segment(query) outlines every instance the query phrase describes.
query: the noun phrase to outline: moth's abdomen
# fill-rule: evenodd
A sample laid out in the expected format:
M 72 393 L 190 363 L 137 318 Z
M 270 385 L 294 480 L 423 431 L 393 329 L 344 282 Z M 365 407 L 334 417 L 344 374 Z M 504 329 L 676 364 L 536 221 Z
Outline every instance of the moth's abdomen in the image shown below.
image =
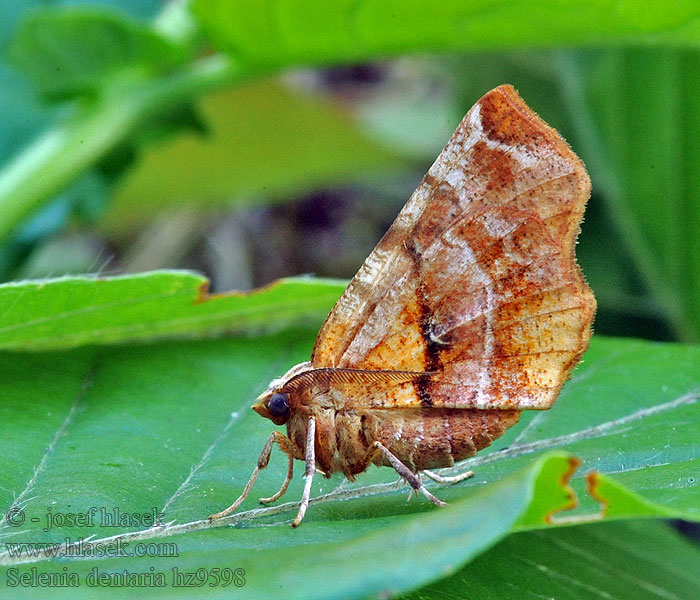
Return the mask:
M 337 428 L 337 447 L 346 475 L 354 475 L 364 470 L 362 460 L 373 441 L 379 441 L 413 471 L 453 466 L 457 462 L 474 455 L 498 438 L 519 419 L 520 411 L 510 410 L 416 409 L 359 410 L 355 413 L 336 416 L 336 427 L 341 423 L 345 426 Z M 379 455 L 374 464 L 391 466 Z

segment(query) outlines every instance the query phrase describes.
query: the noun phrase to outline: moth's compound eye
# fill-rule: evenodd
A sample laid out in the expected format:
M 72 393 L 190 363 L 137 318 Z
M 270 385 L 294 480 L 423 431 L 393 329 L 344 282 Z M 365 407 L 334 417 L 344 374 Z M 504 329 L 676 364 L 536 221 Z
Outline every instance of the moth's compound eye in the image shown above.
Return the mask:
M 271 397 L 268 404 L 268 409 L 271 415 L 275 417 L 284 417 L 288 416 L 290 410 L 286 394 L 282 393 L 274 393 Z

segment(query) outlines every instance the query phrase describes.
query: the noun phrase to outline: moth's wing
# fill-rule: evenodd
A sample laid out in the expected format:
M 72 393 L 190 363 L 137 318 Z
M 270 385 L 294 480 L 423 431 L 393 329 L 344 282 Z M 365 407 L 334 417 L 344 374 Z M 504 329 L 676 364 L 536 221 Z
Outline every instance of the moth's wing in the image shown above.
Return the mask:
M 438 376 L 422 379 L 366 396 L 349 392 L 348 401 L 367 406 L 411 405 L 464 408 L 535 409 L 548 408 L 588 345 L 596 302 L 574 259 L 574 245 L 591 185 L 584 167 L 563 139 L 526 105 L 511 86 L 504 85 L 489 92 L 473 106 L 393 224 L 365 262 L 331 312 L 317 338 L 311 361 L 313 366 L 439 372 Z

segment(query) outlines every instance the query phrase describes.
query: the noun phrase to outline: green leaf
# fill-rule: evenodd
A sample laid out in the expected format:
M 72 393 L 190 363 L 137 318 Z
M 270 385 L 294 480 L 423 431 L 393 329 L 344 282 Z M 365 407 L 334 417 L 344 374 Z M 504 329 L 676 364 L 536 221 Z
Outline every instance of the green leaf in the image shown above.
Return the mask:
M 9 55 L 12 61 L 32 78 L 43 94 L 52 97 L 64 97 L 85 94 L 94 94 L 106 84 L 108 78 L 125 70 L 151 75 L 165 67 L 173 65 L 184 59 L 184 52 L 150 27 L 125 14 L 94 8 L 45 8 L 30 13 L 19 25 L 9 47 Z
M 676 337 L 686 340 L 700 340 L 700 314 L 696 308 L 700 303 L 700 239 L 696 232 L 700 218 L 700 151 L 696 142 L 700 131 L 700 109 L 696 100 L 700 89 L 700 55 L 697 51 L 657 48 L 613 50 L 585 55 L 565 61 L 570 73 L 567 86 L 572 106 L 571 113 L 577 122 L 581 153 L 591 172 L 594 188 L 603 194 L 613 221 L 617 226 L 651 298 L 670 324 Z M 611 278 L 611 287 L 619 288 L 618 279 Z
M 199 108 L 208 133 L 186 132 L 159 146 L 148 149 L 117 187 L 110 212 L 106 217 L 105 227 L 113 231 L 133 230 L 135 224 L 168 206 L 188 204 L 208 208 L 260 199 L 306 192 L 315 188 L 356 178 L 372 170 L 385 169 L 397 163 L 396 157 L 368 140 L 352 122 L 326 99 L 291 92 L 273 81 L 262 81 L 236 89 L 209 95 L 201 100 Z
M 131 537 L 119 538 L 130 550 L 151 552 L 151 556 L 65 558 L 58 564 L 41 555 L 28 564 L 6 552 L 0 558 L 5 574 L 57 573 L 64 567 L 81 579 L 81 588 L 53 589 L 55 595 L 91 595 L 85 579 L 92 572 L 165 573 L 166 587 L 138 588 L 142 597 L 168 597 L 188 591 L 172 587 L 173 570 L 244 568 L 243 597 L 268 597 L 281 589 L 290 598 L 363 598 L 370 594 L 406 591 L 446 576 L 512 532 L 614 518 L 657 515 L 700 520 L 697 474 L 700 456 L 697 432 L 700 421 L 700 347 L 596 338 L 584 361 L 551 411 L 530 413 L 491 448 L 459 466 L 476 470 L 475 477 L 455 486 L 432 486 L 433 492 L 451 505 L 439 510 L 421 498 L 406 504 L 406 490 L 394 487 L 395 474 L 388 469 L 371 469 L 352 484 L 317 477 L 311 494 L 315 498 L 300 529 L 289 528 L 302 487 L 301 477 L 295 477 L 286 496 L 290 502 L 255 510 L 256 498 L 276 492 L 287 467 L 276 448 L 269 468 L 262 473 L 242 513 L 209 527 L 205 516 L 228 505 L 241 490 L 272 427 L 247 408 L 270 379 L 309 357 L 315 332 L 296 329 L 272 336 L 117 347 L 88 347 L 61 353 L 2 353 L 3 402 L 0 406 L 0 450 L 7 466 L 0 473 L 0 506 L 10 517 L 0 528 L 1 541 L 53 543 L 93 535 L 100 539 L 133 531 Z M 114 517 L 115 507 L 123 514 L 163 513 L 162 522 L 175 521 L 173 526 L 150 529 L 142 525 L 107 527 L 101 515 Z M 89 513 L 94 506 L 94 521 L 46 527 L 46 514 Z M 224 588 L 205 585 L 196 591 L 202 596 L 217 597 Z M 593 490 L 602 505 L 586 492 L 586 478 L 598 477 Z M 568 488 L 566 480 L 572 473 L 572 454 L 582 461 Z M 105 551 L 106 542 L 84 547 L 82 553 Z M 581 502 L 578 510 L 562 512 L 574 496 Z M 27 598 L 42 588 L 17 588 Z M 176 550 L 178 557 L 152 556 Z
M 68 348 L 89 344 L 109 344 L 177 337 L 204 337 L 226 333 L 250 333 L 279 330 L 289 325 L 320 324 L 345 287 L 344 283 L 331 280 L 287 279 L 249 293 L 236 292 L 208 294 L 208 280 L 200 274 L 181 271 L 156 271 L 144 274 L 110 277 L 68 276 L 56 279 L 14 282 L 0 285 L 0 305 L 5 307 L 0 325 L 0 350 L 42 350 Z
M 699 44 L 700 22 L 697 4 L 689 0 L 671 5 L 662 1 L 647 2 L 643 11 L 634 0 L 618 1 L 612 11 L 608 2 L 594 3 L 577 0 L 563 2 L 524 0 L 496 5 L 475 0 L 450 0 L 437 3 L 427 0 L 412 2 L 410 7 L 398 0 L 366 0 L 360 3 L 347 0 L 329 3 L 322 0 L 270 0 L 253 4 L 239 0 L 194 0 L 194 9 L 205 31 L 218 46 L 246 63 L 280 67 L 292 64 L 322 64 L 364 60 L 407 52 L 494 48 L 541 47 L 560 45 L 591 45 L 603 42 Z
M 509 537 L 453 575 L 414 593 L 402 596 L 402 600 L 451 600 L 455 598 L 497 598 L 501 600 L 521 600 L 525 598 L 552 598 L 563 599 L 602 598 L 621 600 L 656 600 L 660 598 L 696 600 L 700 587 L 700 550 L 664 524 L 645 521 L 633 521 L 628 523 L 601 524 L 517 534 Z

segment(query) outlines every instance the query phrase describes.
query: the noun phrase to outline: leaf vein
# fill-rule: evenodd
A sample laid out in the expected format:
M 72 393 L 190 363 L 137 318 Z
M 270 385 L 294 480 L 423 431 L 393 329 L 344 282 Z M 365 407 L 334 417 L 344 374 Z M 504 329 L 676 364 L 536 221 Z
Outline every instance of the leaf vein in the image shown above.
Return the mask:
M 10 508 L 6 511 L 6 515 L 13 511 L 22 509 L 22 503 L 28 501 L 26 497 L 34 487 L 39 476 L 45 469 L 49 458 L 53 452 L 55 446 L 58 441 L 64 434 L 69 425 L 71 424 L 86 391 L 90 386 L 92 382 L 94 374 L 94 368 L 90 368 L 85 376 L 82 384 L 72 403 L 67 415 L 62 422 L 51 440 L 23 491 L 15 498 Z M 2 528 L 5 528 L 9 526 L 5 517 L 3 517 Z

